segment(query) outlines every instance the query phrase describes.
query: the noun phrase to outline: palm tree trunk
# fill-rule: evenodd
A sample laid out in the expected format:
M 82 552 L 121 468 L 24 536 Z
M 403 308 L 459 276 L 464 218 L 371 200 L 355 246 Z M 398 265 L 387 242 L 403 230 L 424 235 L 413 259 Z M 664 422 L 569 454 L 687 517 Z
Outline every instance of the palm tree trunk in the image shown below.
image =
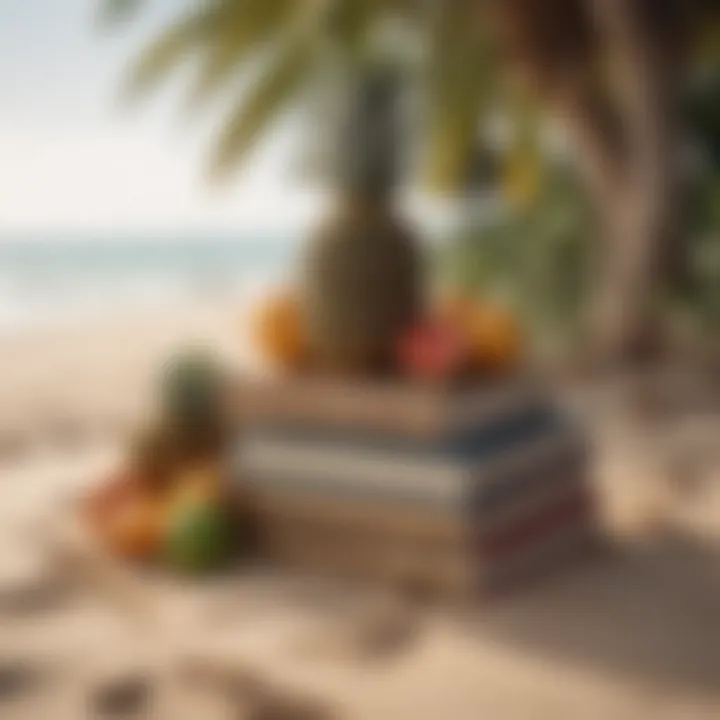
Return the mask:
M 629 193 L 628 198 L 605 208 L 605 226 L 599 247 L 598 272 L 591 302 L 590 328 L 592 354 L 601 362 L 613 362 L 643 359 L 659 351 L 660 331 L 657 305 L 662 286 L 661 261 L 668 233 L 659 220 L 665 213 L 658 194 L 657 218 L 648 217 L 635 202 L 634 193 Z
M 659 339 L 657 305 L 666 269 L 663 265 L 675 236 L 674 228 L 679 202 L 676 167 L 675 82 L 671 59 L 658 36 L 648 24 L 653 18 L 638 11 L 642 4 L 619 0 L 596 0 L 598 22 L 617 64 L 617 86 L 615 96 L 610 99 L 583 86 L 570 87 L 563 110 L 598 213 L 600 237 L 597 279 L 591 311 L 591 348 L 594 357 L 604 362 L 624 361 L 656 351 Z

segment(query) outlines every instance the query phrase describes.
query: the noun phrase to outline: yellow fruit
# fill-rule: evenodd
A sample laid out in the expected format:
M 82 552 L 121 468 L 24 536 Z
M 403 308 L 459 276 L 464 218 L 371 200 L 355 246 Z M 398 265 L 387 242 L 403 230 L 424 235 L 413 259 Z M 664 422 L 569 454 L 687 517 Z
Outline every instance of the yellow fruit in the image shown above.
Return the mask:
M 110 516 L 117 511 L 118 507 L 137 496 L 142 486 L 135 474 L 124 469 L 119 469 L 94 488 L 83 498 L 80 509 L 83 520 L 94 530 L 102 527 Z
M 514 368 L 519 362 L 522 352 L 522 333 L 514 315 L 504 308 L 485 301 L 477 301 L 470 295 L 458 293 L 444 298 L 440 304 L 439 313 L 442 319 L 462 334 L 470 348 L 472 365 L 475 369 L 485 372 L 502 372 Z
M 305 325 L 298 302 L 291 292 L 285 291 L 272 296 L 259 307 L 254 321 L 254 337 L 258 348 L 265 358 L 283 369 L 290 370 L 297 369 L 306 360 L 308 347 Z
M 176 479 L 173 491 L 169 494 L 168 502 L 172 507 L 184 503 L 192 504 L 192 503 L 218 500 L 222 494 L 222 476 L 219 468 L 213 465 L 209 465 L 198 468 L 194 468 L 183 473 Z
M 470 340 L 475 315 L 478 305 L 477 301 L 469 295 L 461 294 L 449 294 L 440 300 L 439 312 L 440 318 L 461 333 L 466 339 Z
M 490 371 L 506 371 L 515 368 L 520 361 L 522 350 L 522 334 L 515 317 L 509 312 L 501 308 L 483 304 L 479 304 L 472 314 L 472 322 L 468 329 L 474 364 L 480 369 Z

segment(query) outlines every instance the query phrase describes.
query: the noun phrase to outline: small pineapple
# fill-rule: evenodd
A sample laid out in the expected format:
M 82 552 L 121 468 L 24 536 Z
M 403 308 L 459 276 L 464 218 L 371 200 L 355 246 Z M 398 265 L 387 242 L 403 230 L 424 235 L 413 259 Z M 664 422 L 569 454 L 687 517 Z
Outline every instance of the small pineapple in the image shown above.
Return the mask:
M 130 450 L 130 465 L 133 473 L 141 482 L 144 487 L 149 490 L 159 491 L 164 489 L 171 483 L 178 466 L 182 464 L 183 456 L 183 449 L 177 438 L 168 429 L 157 421 L 148 427 L 139 430 L 132 442 Z
M 181 447 L 187 458 L 217 454 L 221 450 L 227 429 L 226 380 L 223 367 L 212 354 L 197 350 L 190 350 L 175 356 L 164 369 L 160 388 L 161 424 L 170 437 Z

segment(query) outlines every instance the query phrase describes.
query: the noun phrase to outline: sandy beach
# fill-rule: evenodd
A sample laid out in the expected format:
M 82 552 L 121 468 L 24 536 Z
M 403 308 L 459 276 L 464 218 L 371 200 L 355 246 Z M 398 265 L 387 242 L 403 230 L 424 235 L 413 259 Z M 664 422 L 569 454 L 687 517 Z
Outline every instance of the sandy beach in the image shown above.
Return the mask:
M 107 436 L 127 431 L 143 411 L 163 362 L 176 351 L 191 346 L 208 347 L 232 364 L 251 366 L 254 360 L 248 351 L 249 345 L 244 337 L 247 326 L 245 314 L 239 310 L 249 305 L 226 300 L 188 301 L 181 303 L 167 303 L 147 308 L 120 310 L 107 319 L 78 320 L 43 328 L 28 328 L 0 336 L 0 372 L 4 381 L 0 384 L 0 445 L 14 440 L 31 441 L 30 435 L 66 428 L 78 434 L 98 432 Z
M 142 577 L 93 555 L 77 555 L 68 566 L 68 549 L 83 545 L 72 520 L 72 500 L 116 464 L 129 430 L 143 414 L 156 368 L 169 351 L 190 342 L 204 342 L 241 367 L 253 366 L 238 306 L 208 303 L 148 311 L 94 325 L 18 335 L 5 341 L 0 357 L 0 427 L 3 447 L 0 467 L 0 717 L 11 719 L 102 717 L 102 693 L 109 687 L 150 687 L 149 713 L 122 717 L 195 718 L 318 718 L 452 720 L 547 718 L 701 720 L 720 716 L 720 485 L 717 459 L 706 459 L 701 479 L 690 490 L 678 484 L 655 450 L 682 433 L 717 449 L 717 416 L 693 415 L 666 425 L 666 435 L 630 443 L 631 423 L 623 414 L 587 416 L 597 448 L 596 478 L 606 517 L 609 549 L 506 601 L 472 611 L 389 603 L 383 611 L 372 611 L 374 595 L 368 588 L 340 588 L 274 571 L 242 569 L 218 581 L 188 585 L 167 577 Z M 353 650 L 351 607 L 376 616 L 374 622 L 408 627 L 406 641 L 388 656 L 362 657 Z M 218 688 L 206 692 L 181 679 L 186 665 L 212 676 L 230 673 L 245 690 L 243 711 Z M 291 707 L 284 715 L 261 715 L 259 698 Z M 700 450 L 689 444 L 685 449 L 696 457 Z
M 415 3 L 87 0 L 0 3 L 0 720 L 720 720 L 720 0 L 596 0 Z M 247 375 L 273 377 L 281 365 L 293 378 L 252 388 Z

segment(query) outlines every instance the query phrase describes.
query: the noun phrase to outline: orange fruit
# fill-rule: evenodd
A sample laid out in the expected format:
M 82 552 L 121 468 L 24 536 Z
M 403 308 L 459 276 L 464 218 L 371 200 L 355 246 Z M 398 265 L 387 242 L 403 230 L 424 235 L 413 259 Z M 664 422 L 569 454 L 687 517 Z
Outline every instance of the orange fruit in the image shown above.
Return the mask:
M 207 501 L 216 501 L 222 497 L 222 475 L 219 467 L 209 464 L 210 465 L 190 469 L 179 475 L 176 479 L 173 491 L 169 494 L 168 501 L 171 506 L 183 503 L 193 503 Z
M 103 480 L 97 487 L 93 487 L 87 495 L 82 499 L 80 511 L 82 518 L 93 527 L 98 527 L 105 523 L 108 517 L 130 498 L 135 496 L 141 490 L 141 484 L 133 472 L 121 468 Z
M 152 558 L 159 551 L 163 538 L 166 514 L 163 505 L 158 499 L 139 494 L 123 503 L 108 515 L 99 530 L 107 547 L 112 553 L 124 558 L 136 560 Z
M 444 297 L 440 304 L 439 314 L 443 320 L 456 329 L 465 339 L 470 348 L 471 364 L 475 369 L 485 372 L 501 372 L 510 370 L 519 363 L 522 352 L 522 333 L 515 316 L 505 308 L 487 301 L 478 301 L 469 295 L 458 293 Z
M 254 327 L 254 338 L 258 348 L 266 359 L 283 369 L 297 369 L 307 357 L 307 334 L 299 303 L 291 291 L 282 291 L 271 296 L 260 305 L 255 316 Z
M 514 315 L 508 311 L 500 307 L 487 304 L 478 304 L 472 314 L 472 320 L 469 329 L 469 339 L 474 365 L 479 369 L 490 371 L 507 371 L 516 367 L 520 360 L 522 352 L 522 334 L 518 323 Z
M 474 321 L 474 315 L 477 309 L 477 301 L 472 297 L 467 294 L 448 294 L 440 300 L 438 316 L 442 319 L 441 320 L 452 326 L 469 340 L 470 330 Z

